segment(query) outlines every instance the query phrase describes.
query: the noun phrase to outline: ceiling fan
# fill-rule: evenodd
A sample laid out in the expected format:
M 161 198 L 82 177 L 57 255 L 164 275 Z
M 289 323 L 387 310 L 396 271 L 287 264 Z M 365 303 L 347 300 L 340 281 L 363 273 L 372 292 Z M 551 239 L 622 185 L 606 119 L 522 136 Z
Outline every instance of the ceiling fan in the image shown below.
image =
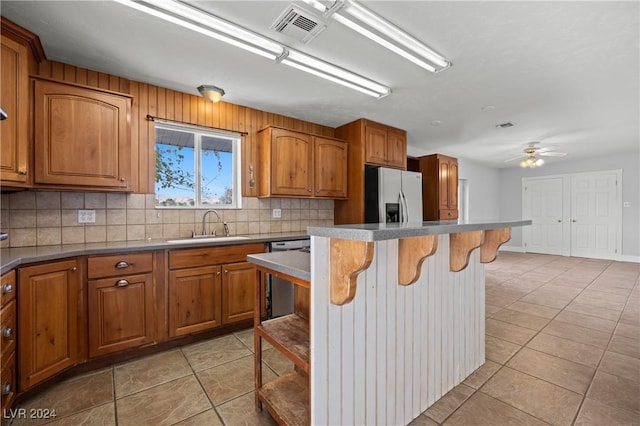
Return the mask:
M 527 168 L 535 168 L 543 165 L 544 161 L 541 157 L 545 156 L 550 157 L 560 157 L 568 154 L 564 152 L 554 151 L 552 147 L 539 147 L 540 142 L 531 142 L 522 150 L 522 154 L 504 161 L 508 162 L 523 158 L 520 163 L 520 167 Z

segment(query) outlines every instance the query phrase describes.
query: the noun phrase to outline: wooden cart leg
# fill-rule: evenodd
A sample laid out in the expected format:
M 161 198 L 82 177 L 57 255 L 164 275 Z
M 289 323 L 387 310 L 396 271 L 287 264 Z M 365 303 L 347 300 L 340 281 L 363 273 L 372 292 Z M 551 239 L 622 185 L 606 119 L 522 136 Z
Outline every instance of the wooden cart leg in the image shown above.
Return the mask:
M 255 408 L 257 412 L 262 411 L 262 404 L 259 398 L 258 391 L 262 386 L 262 338 L 257 334 L 257 329 L 260 324 L 261 318 L 261 308 L 262 304 L 261 295 L 262 272 L 256 268 L 255 283 L 255 292 L 254 317 L 254 363 L 255 385 Z

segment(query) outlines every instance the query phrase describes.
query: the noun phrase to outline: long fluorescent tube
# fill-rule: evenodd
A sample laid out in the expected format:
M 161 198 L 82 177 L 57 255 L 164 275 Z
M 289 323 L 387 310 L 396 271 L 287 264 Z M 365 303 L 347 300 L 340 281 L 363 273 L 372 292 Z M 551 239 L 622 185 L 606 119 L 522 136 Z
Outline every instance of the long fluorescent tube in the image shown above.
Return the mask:
M 407 33 L 381 17 L 352 0 L 348 0 L 344 5 L 345 6 L 332 16 L 338 21 L 376 42 L 422 67 L 432 72 L 435 72 L 447 68 L 451 65 L 448 60 L 428 47 L 424 44 Z M 396 42 L 402 46 L 396 45 L 349 19 L 344 16 L 345 13 L 350 15 L 359 21 Z M 415 54 L 413 55 L 405 50 L 406 48 Z M 431 63 L 427 64 L 424 60 L 420 59 L 420 57 Z
M 279 44 L 214 16 L 172 1 L 165 1 L 150 3 L 128 0 L 113 0 L 119 3 L 132 8 L 157 17 L 224 42 L 270 59 L 274 60 L 284 52 L 284 48 Z M 189 21 L 180 18 L 190 19 Z M 161 6 L 162 10 L 157 8 Z
M 287 55 L 281 62 L 284 64 L 326 79 L 362 92 L 375 97 L 380 98 L 388 95 L 392 92 L 390 88 L 354 73 L 341 68 L 300 52 L 293 50 L 289 50 Z
M 287 50 L 285 46 L 274 41 L 184 3 L 172 0 L 145 1 L 123 0 L 114 0 L 119 3 L 224 42 L 270 59 L 326 79 L 377 98 L 385 97 L 392 92 L 390 88 L 349 71 L 300 52 L 293 50 Z

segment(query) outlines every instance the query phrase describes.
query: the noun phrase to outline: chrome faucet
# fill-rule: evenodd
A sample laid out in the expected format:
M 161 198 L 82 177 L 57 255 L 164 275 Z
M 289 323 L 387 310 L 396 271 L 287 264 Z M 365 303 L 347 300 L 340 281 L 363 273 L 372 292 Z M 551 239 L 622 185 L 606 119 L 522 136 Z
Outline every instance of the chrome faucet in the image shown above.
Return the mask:
M 221 219 L 220 216 L 216 210 L 209 210 L 204 213 L 202 221 L 202 236 L 206 236 L 206 218 L 209 213 L 213 213 L 216 215 L 218 223 Z M 216 232 L 215 227 L 211 233 L 211 235 L 216 236 Z
M 226 222 L 224 222 L 223 225 L 224 232 L 226 237 L 229 237 L 230 235 L 230 231 L 228 226 Z

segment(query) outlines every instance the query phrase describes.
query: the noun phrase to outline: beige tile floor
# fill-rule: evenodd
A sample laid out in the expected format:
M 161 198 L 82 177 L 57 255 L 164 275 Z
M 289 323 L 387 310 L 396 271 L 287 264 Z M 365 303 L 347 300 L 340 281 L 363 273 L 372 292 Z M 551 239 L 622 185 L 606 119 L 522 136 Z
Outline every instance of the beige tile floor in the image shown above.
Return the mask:
M 618 425 L 640 425 L 640 264 L 529 254 L 501 253 L 497 261 L 486 266 L 486 363 L 414 421 L 413 425 Z M 21 407 L 56 409 L 57 417 L 51 425 L 274 425 L 266 411 L 258 415 L 253 408 L 253 339 L 251 329 L 242 332 L 176 349 L 67 380 L 24 403 Z M 292 364 L 268 345 L 264 351 L 264 370 L 266 381 L 292 369 Z M 13 425 L 36 424 L 15 419 Z

